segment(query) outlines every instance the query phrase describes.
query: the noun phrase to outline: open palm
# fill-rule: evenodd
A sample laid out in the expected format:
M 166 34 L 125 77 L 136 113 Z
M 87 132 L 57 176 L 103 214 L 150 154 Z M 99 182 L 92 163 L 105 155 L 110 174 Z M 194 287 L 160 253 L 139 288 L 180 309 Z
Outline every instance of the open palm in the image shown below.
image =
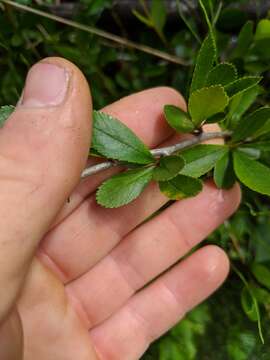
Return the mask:
M 118 209 L 105 209 L 96 204 L 94 192 L 100 182 L 118 170 L 112 169 L 78 183 L 81 171 L 85 165 L 90 139 L 90 96 L 86 82 L 80 72 L 73 65 L 62 59 L 50 58 L 35 66 L 30 73 L 22 102 L 0 133 L 1 202 L 0 227 L 0 285 L 5 291 L 0 301 L 0 358 L 10 360 L 22 358 L 26 360 L 95 360 L 128 360 L 139 359 L 151 342 L 160 336 L 184 316 L 186 312 L 203 300 L 221 284 L 228 272 L 228 260 L 223 251 L 214 246 L 205 246 L 180 262 L 176 263 L 219 225 L 235 210 L 239 202 L 239 190 L 237 186 L 229 191 L 217 190 L 211 182 L 205 184 L 203 192 L 196 197 L 175 203 L 148 221 L 144 222 L 167 202 L 154 183 L 150 185 L 138 199 L 129 205 Z M 163 87 L 144 91 L 121 100 L 103 109 L 124 122 L 151 147 L 155 147 L 169 139 L 172 134 L 162 117 L 162 107 L 168 103 L 185 107 L 182 97 L 174 90 Z M 63 68 L 68 76 L 68 89 L 60 103 L 50 98 L 49 106 L 41 106 L 37 96 L 45 97 L 41 88 L 51 87 L 50 97 L 61 81 L 61 75 L 50 77 L 55 66 Z

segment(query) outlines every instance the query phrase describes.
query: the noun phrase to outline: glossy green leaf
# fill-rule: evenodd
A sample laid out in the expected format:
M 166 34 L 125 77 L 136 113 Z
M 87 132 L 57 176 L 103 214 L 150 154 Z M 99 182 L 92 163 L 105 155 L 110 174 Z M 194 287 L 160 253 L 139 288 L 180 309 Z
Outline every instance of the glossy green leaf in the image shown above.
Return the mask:
M 234 96 L 231 100 L 229 106 L 229 110 L 228 117 L 230 120 L 230 128 L 234 128 L 236 127 L 239 120 L 250 107 L 252 105 L 259 93 L 259 87 L 258 85 L 253 87 Z
M 166 195 L 169 199 L 175 200 L 179 200 L 188 197 L 194 196 L 198 194 L 202 189 L 202 182 L 201 180 L 186 176 L 182 175 L 178 175 L 172 179 L 168 181 L 165 181 L 159 182 L 159 186 L 162 193 Z
M 233 162 L 231 154 L 228 150 L 216 163 L 214 169 L 214 179 L 215 183 L 218 188 L 223 188 L 228 189 L 232 187 L 235 182 L 235 176 L 233 166 Z
M 148 184 L 152 179 L 153 173 L 153 167 L 131 170 L 115 175 L 101 185 L 98 190 L 96 196 L 98 204 L 99 204 L 107 208 L 116 208 L 128 204 L 139 196 Z
M 109 115 L 101 112 L 94 111 L 93 116 L 93 125 L 92 148 L 102 155 L 108 158 L 140 164 L 147 164 L 153 162 L 154 159 L 149 150 L 137 136 L 127 127 L 123 123 Z
M 185 163 L 184 159 L 180 156 L 176 155 L 172 155 L 170 156 L 162 157 L 159 162 L 158 166 L 154 169 L 153 175 L 153 179 L 157 181 L 162 181 L 169 180 L 176 176 L 181 171 L 185 164 Z
M 238 36 L 237 43 L 232 55 L 233 58 L 240 58 L 244 56 L 247 52 L 249 48 L 252 43 L 254 35 L 253 34 L 253 29 L 254 25 L 253 21 L 248 20 L 243 26 Z
M 177 131 L 181 133 L 187 133 L 191 132 L 194 128 L 194 125 L 191 120 L 188 114 L 182 110 L 180 108 L 173 105 L 165 105 L 164 107 L 164 111 L 165 117 L 170 126 Z
M 208 86 L 217 85 L 221 85 L 223 86 L 235 81 L 237 78 L 237 71 L 234 65 L 229 63 L 220 63 L 211 70 L 208 75 L 206 85 Z
M 189 99 L 188 109 L 193 122 L 195 126 L 199 126 L 202 122 L 216 114 L 224 111 L 225 107 L 228 105 L 229 99 L 225 92 L 223 87 L 219 85 L 215 85 L 207 88 L 203 88 L 192 93 Z
M 249 89 L 256 85 L 260 82 L 262 78 L 258 76 L 245 76 L 247 77 L 243 77 L 225 86 L 225 90 L 228 96 L 231 98 L 240 93 Z
M 269 195 L 270 197 L 270 168 L 256 161 L 251 159 L 246 155 L 244 153 L 239 151 L 235 151 L 233 155 L 234 161 L 234 168 L 236 175 L 241 182 L 246 186 L 251 189 L 262 194 Z
M 220 112 L 216 114 L 215 114 L 207 119 L 205 122 L 205 124 L 208 124 L 222 122 L 226 117 L 226 113 L 224 112 Z
M 4 106 L 0 107 L 0 128 L 1 128 L 12 113 L 14 111 L 15 107 L 13 106 Z
M 256 132 L 256 133 L 253 134 L 252 137 L 254 139 L 258 138 L 262 136 L 269 135 L 270 131 L 270 119 L 268 119 L 263 126 L 259 128 Z
M 259 41 L 265 39 L 270 38 L 270 20 L 268 19 L 264 19 L 260 20 L 256 28 L 255 37 L 255 41 Z
M 181 156 L 185 159 L 186 164 L 181 173 L 181 174 L 197 178 L 205 174 L 211 170 L 215 165 L 218 160 L 227 152 L 227 148 L 225 146 L 221 145 L 203 144 L 195 146 L 181 152 Z
M 270 107 L 263 107 L 258 109 L 246 117 L 243 117 L 240 121 L 234 132 L 232 139 L 233 141 L 237 142 L 244 139 L 251 137 L 251 138 L 255 138 L 262 133 L 261 132 L 261 131 L 266 123 L 270 120 Z M 269 129 L 270 131 L 270 126 Z
M 202 44 L 196 60 L 196 63 L 194 71 L 191 85 L 190 90 L 190 94 L 191 94 L 195 91 L 204 87 L 205 86 L 208 74 L 211 70 L 213 66 L 215 59 L 216 55 L 216 51 L 215 44 L 213 38 L 209 35 L 208 35 Z
M 255 277 L 260 284 L 264 286 L 270 290 L 270 269 L 264 265 L 255 263 L 252 267 L 252 272 Z

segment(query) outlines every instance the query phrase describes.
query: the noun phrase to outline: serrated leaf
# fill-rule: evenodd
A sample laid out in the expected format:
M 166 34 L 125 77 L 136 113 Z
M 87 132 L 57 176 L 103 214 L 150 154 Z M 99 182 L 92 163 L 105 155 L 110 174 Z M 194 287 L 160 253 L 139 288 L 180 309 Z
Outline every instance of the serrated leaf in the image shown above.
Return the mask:
M 111 116 L 101 112 L 95 111 L 93 113 L 93 125 L 92 148 L 102 155 L 108 158 L 140 164 L 147 164 L 153 162 L 154 158 L 144 143 L 126 126 L 121 122 Z
M 108 180 L 103 183 L 99 188 L 96 195 L 97 203 L 107 208 L 116 208 L 128 204 L 139 196 L 148 184 L 152 179 L 153 173 L 153 167 L 143 168 L 144 169 L 129 170 L 125 172 L 115 175 Z
M 188 108 L 190 114 L 193 122 L 195 126 L 199 126 L 202 122 L 214 115 L 218 113 L 223 112 L 226 106 L 228 105 L 229 99 L 225 92 L 223 87 L 219 85 L 213 86 L 194 91 L 191 95 L 189 99 L 189 103 Z
M 233 166 L 233 162 L 231 154 L 228 150 L 216 163 L 214 169 L 214 179 L 215 183 L 218 188 L 223 188 L 227 189 L 231 188 L 234 184 L 236 179 L 235 180 L 235 176 Z
M 260 284 L 264 286 L 270 290 L 270 270 L 264 265 L 255 263 L 252 267 L 252 272 L 255 277 Z
M 260 130 L 262 130 L 264 126 L 270 119 L 270 107 L 263 107 L 258 109 L 246 117 L 243 117 L 238 124 L 234 132 L 232 139 L 235 142 L 248 138 L 255 138 L 261 134 Z
M 165 105 L 164 107 L 164 111 L 165 117 L 168 123 L 172 128 L 181 133 L 187 133 L 191 132 L 194 128 L 194 125 L 189 117 L 189 115 L 178 107 L 177 107 L 173 105 Z
M 228 96 L 231 98 L 242 92 L 247 90 L 258 84 L 261 81 L 262 77 L 254 76 L 248 76 L 241 78 L 225 86 L 225 90 Z
M 247 52 L 249 48 L 252 43 L 254 35 L 253 34 L 253 29 L 254 25 L 253 21 L 248 20 L 243 26 L 240 31 L 239 36 L 238 34 L 237 44 L 232 54 L 232 58 L 243 58 Z
M 195 91 L 204 87 L 205 86 L 208 74 L 211 70 L 213 66 L 216 56 L 216 50 L 214 41 L 211 35 L 208 35 L 204 41 L 203 42 L 197 57 L 191 85 L 190 90 L 190 94 L 191 94 Z
M 0 128 L 3 127 L 4 124 L 9 117 L 12 113 L 14 111 L 15 107 L 10 105 L 6 105 L 8 106 L 4 106 L 0 107 Z
M 162 193 L 166 195 L 169 199 L 175 200 L 179 200 L 188 197 L 194 196 L 198 194 L 198 193 L 202 191 L 202 182 L 201 180 L 186 176 L 182 175 L 178 175 L 172 179 L 168 181 L 165 181 L 159 182 L 159 186 Z
M 166 22 L 166 9 L 164 0 L 152 0 L 151 9 L 151 18 L 153 22 L 155 27 L 161 32 L 163 31 L 164 26 Z
M 167 156 L 160 159 L 159 164 L 154 170 L 153 175 L 153 179 L 157 181 L 162 181 L 169 180 L 175 177 L 181 171 L 185 164 L 185 163 L 184 159 L 180 156 L 176 155 L 170 155 L 172 156 Z
M 220 63 L 211 70 L 208 75 L 206 85 L 208 86 L 217 85 L 221 85 L 223 86 L 235 81 L 237 78 L 237 71 L 234 65 L 229 63 Z
M 239 151 L 235 151 L 233 155 L 234 163 L 234 168 L 236 175 L 241 182 L 246 186 L 251 189 L 262 194 L 269 195 L 270 197 L 270 168 L 256 161 L 251 159 L 246 155 L 244 153 Z
M 181 174 L 197 178 L 207 173 L 214 167 L 216 162 L 223 156 L 226 151 L 227 153 L 227 147 L 222 145 L 201 144 L 196 146 L 195 146 L 181 152 L 181 156 L 185 159 L 186 164 L 181 172 Z

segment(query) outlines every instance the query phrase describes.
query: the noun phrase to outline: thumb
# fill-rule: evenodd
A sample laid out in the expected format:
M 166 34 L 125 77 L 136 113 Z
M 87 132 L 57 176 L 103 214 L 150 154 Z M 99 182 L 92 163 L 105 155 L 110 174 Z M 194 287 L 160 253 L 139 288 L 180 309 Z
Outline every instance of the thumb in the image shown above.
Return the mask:
M 36 248 L 41 239 L 79 180 L 80 174 L 86 163 L 90 141 L 91 127 L 91 99 L 87 82 L 81 73 L 74 65 L 63 59 L 57 58 L 48 58 L 33 66 L 29 72 L 21 100 L 14 112 L 0 131 L 0 286 L 2 290 L 0 301 L 0 321 L 15 301 Z

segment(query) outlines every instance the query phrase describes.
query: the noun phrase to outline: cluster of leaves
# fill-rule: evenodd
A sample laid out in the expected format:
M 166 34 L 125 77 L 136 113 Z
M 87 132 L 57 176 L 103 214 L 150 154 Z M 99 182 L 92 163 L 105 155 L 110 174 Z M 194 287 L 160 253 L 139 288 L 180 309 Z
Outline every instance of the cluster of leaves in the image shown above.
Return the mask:
M 241 108 L 245 107 L 246 93 L 252 91 L 262 78 L 255 76 L 237 77 L 236 67 L 230 63 L 217 63 L 216 45 L 211 32 L 204 41 L 199 52 L 190 88 L 187 113 L 172 105 L 165 105 L 164 112 L 169 125 L 176 131 L 180 133 L 203 133 L 203 124 L 212 123 L 219 123 L 221 127 L 227 130 L 226 144 L 218 145 L 200 144 L 180 152 L 170 151 L 174 154 L 165 155 L 156 160 L 144 143 L 129 129 L 118 120 L 101 112 L 94 112 L 94 129 L 92 146 L 93 150 L 102 156 L 132 165 L 132 169 L 120 174 L 115 175 L 100 186 L 97 193 L 97 202 L 103 206 L 112 208 L 124 205 L 137 198 L 151 180 L 156 180 L 159 184 L 160 190 L 172 200 L 177 200 L 187 197 L 197 195 L 202 189 L 201 177 L 207 175 L 214 168 L 214 181 L 219 188 L 230 188 L 237 178 L 249 188 L 263 194 L 270 195 L 270 168 L 257 161 L 259 156 L 258 149 L 270 150 L 270 142 L 264 140 L 270 132 L 270 108 L 266 106 L 257 109 L 233 122 L 228 121 L 228 114 L 234 118 L 233 108 L 236 98 Z
M 233 360 L 268 359 L 270 351 L 269 347 L 270 291 L 269 285 L 270 241 L 269 200 L 264 196 L 255 194 L 253 190 L 268 194 L 267 177 L 269 173 L 266 169 L 270 164 L 269 157 L 268 110 L 265 106 L 269 101 L 269 93 L 265 90 L 269 85 L 270 54 L 268 45 L 270 40 L 270 20 L 266 18 L 257 22 L 256 27 L 242 7 L 248 0 L 242 0 L 221 2 L 217 0 L 202 0 L 210 32 L 208 43 L 211 49 L 216 42 L 222 63 L 218 64 L 216 55 L 205 79 L 197 89 L 191 90 L 191 67 L 182 68 L 156 59 L 151 56 L 113 47 L 79 31 L 30 15 L 14 12 L 10 7 L 0 14 L 0 105 L 17 102 L 27 69 L 36 61 L 45 56 L 57 54 L 64 56 L 77 64 L 91 81 L 96 109 L 124 95 L 152 86 L 167 84 L 179 89 L 189 100 L 188 114 L 168 105 L 163 111 L 169 124 L 178 132 L 192 132 L 196 137 L 205 122 L 218 122 L 222 129 L 231 133 L 224 146 L 201 144 L 172 155 L 173 159 L 168 161 L 168 157 L 156 159 L 135 135 L 135 143 L 140 149 L 140 157 L 146 161 L 137 163 L 128 159 L 114 160 L 132 169 L 127 172 L 141 171 L 145 182 L 160 174 L 163 178 L 155 178 L 160 184 L 172 182 L 180 175 L 193 177 L 199 184 L 206 177 L 213 175 L 218 186 L 228 188 L 236 175 L 245 184 L 242 204 L 236 215 L 217 230 L 207 241 L 223 247 L 229 255 L 235 270 L 227 286 L 205 304 L 193 312 L 174 329 L 152 346 L 144 359 L 192 360 L 197 359 Z M 98 17 L 108 8 L 118 22 L 114 29 L 120 34 L 167 51 L 172 50 L 189 63 L 193 64 L 195 51 L 205 33 L 198 8 L 192 7 L 185 11 L 192 2 L 178 1 L 178 7 L 181 18 L 190 29 L 186 30 L 180 23 L 172 28 L 168 20 L 163 1 L 145 2 L 149 9 L 145 12 L 144 8 L 137 12 L 148 20 L 143 22 L 144 26 L 129 26 L 116 14 L 111 0 L 81 0 L 84 11 L 77 12 L 75 19 L 88 24 L 111 28 Z M 190 108 L 191 95 L 211 86 L 217 87 L 221 105 L 225 103 L 224 92 L 229 98 L 225 108 L 212 115 L 206 114 L 201 124 L 196 110 L 201 111 L 201 99 L 198 107 Z M 236 81 L 251 75 L 258 80 L 263 74 L 263 80 L 232 96 L 228 91 L 228 74 Z M 107 129 L 100 129 L 101 121 L 107 115 L 95 112 L 95 146 L 100 147 L 107 135 Z M 219 73 L 219 83 L 208 83 L 220 66 L 225 70 L 225 78 Z M 261 346 L 256 328 L 258 324 L 264 336 L 266 345 Z M 95 148 L 90 151 L 96 155 L 112 158 L 111 152 L 103 155 Z M 214 103 L 209 90 L 203 90 L 210 100 L 205 110 Z M 141 192 L 144 182 L 140 182 L 139 188 L 131 186 L 133 192 Z M 177 192 L 181 198 L 187 196 L 174 187 L 170 194 Z M 2 121 L 13 109 L 6 107 Z M 241 306 L 251 323 L 245 319 L 239 310 Z M 109 131 L 120 133 L 117 126 L 122 124 L 116 120 L 116 128 Z M 237 32 L 243 24 L 237 40 L 232 34 Z M 154 10 L 159 6 L 164 9 L 160 14 Z M 137 182 L 136 174 L 131 181 Z

